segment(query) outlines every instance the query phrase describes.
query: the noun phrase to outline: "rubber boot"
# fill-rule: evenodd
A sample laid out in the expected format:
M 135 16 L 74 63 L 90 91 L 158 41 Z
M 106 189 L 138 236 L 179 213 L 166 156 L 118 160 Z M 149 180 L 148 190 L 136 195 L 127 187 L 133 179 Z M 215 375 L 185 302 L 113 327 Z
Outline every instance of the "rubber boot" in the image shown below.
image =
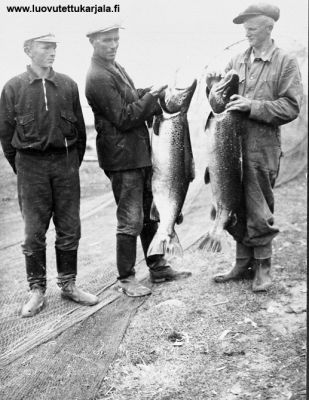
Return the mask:
M 266 291 L 271 287 L 272 282 L 270 274 L 271 264 L 271 258 L 267 258 L 269 259 L 256 259 L 254 265 L 254 273 L 255 273 L 252 285 L 252 288 L 253 292 L 257 292 Z
M 139 283 L 135 277 L 135 270 L 134 268 L 136 260 L 136 249 L 137 239 L 135 236 L 124 234 L 117 234 L 116 238 L 117 240 L 116 252 L 117 260 L 117 266 L 119 275 L 117 288 L 130 297 L 140 297 L 145 296 L 151 294 L 151 290 Z
M 219 274 L 214 276 L 213 278 L 214 282 L 218 283 L 222 283 L 230 281 L 236 281 L 244 279 L 249 279 L 249 280 L 253 279 L 254 273 L 252 268 L 253 264 L 253 259 L 251 258 L 243 258 L 239 259 L 236 259 L 236 261 L 231 270 L 225 273 Z
M 33 252 L 31 255 L 26 255 L 25 258 L 27 278 L 30 288 L 28 299 L 22 307 L 21 312 L 21 317 L 31 317 L 40 312 L 44 305 L 45 300 L 46 282 L 46 254 L 45 250 Z
M 97 304 L 99 301 L 98 297 L 85 291 L 84 291 L 76 286 L 75 283 L 77 271 L 77 250 L 63 251 L 56 248 L 56 257 L 58 276 L 57 283 L 61 290 L 61 297 L 69 299 L 80 304 L 90 306 Z

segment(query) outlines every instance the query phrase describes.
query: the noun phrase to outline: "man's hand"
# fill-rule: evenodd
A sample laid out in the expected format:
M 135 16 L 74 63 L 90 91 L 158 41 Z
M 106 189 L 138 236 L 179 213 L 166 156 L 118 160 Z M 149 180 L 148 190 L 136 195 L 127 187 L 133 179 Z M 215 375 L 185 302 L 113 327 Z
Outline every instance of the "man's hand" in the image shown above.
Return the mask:
M 162 94 L 162 92 L 166 89 L 168 85 L 153 85 L 150 90 L 149 93 L 156 97 Z
M 226 106 L 226 110 L 233 111 L 250 112 L 251 110 L 251 100 L 240 95 L 235 94 L 231 96 L 230 101 Z

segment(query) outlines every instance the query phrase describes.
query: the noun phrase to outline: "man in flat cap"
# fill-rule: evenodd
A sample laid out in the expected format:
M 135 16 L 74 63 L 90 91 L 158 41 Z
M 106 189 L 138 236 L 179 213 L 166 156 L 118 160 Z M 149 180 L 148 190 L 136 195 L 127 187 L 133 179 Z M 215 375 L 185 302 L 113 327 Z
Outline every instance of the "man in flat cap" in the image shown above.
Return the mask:
M 94 114 L 97 137 L 96 141 L 99 164 L 110 180 L 117 207 L 116 261 L 117 262 L 119 289 L 129 296 L 135 297 L 147 295 L 151 293 L 150 289 L 140 284 L 135 277 L 135 271 L 137 236 L 140 236 L 145 258 L 150 271 L 151 282 L 161 282 L 177 279 L 191 275 L 190 273 L 174 271 L 167 263 L 162 255 L 147 256 L 147 250 L 157 229 L 157 222 L 150 220 L 150 210 L 152 201 L 151 178 L 152 173 L 149 134 L 145 121 L 162 112 L 157 100 L 159 95 L 164 92 L 166 85 L 136 90 L 132 81 L 124 69 L 115 60 L 119 42 L 119 24 L 108 24 L 104 27 L 87 33 L 94 50 L 86 81 L 86 96 Z
M 274 198 L 273 189 L 279 170 L 279 163 L 281 154 L 280 126 L 294 120 L 299 114 L 303 93 L 300 72 L 296 59 L 276 46 L 271 36 L 275 21 L 279 19 L 280 11 L 278 7 L 268 4 L 252 4 L 232 21 L 236 24 L 243 24 L 250 47 L 245 52 L 234 57 L 227 66 L 226 72 L 232 69 L 237 71 L 239 75 L 239 94 L 231 96 L 230 101 L 226 107 L 228 111 L 241 111 L 245 118 L 245 130 L 242 138 L 243 150 L 243 184 L 246 215 L 243 240 L 236 243 L 236 261 L 232 269 L 228 272 L 214 277 L 215 282 L 224 282 L 246 278 L 253 278 L 252 288 L 254 292 L 266 291 L 271 285 L 271 279 L 270 275 L 272 251 L 272 241 L 279 231 L 274 221 Z M 219 74 L 210 72 L 206 78 L 208 89 L 217 78 L 221 78 Z
M 0 103 L 0 138 L 3 151 L 13 170 L 17 175 L 18 199 L 25 226 L 25 239 L 22 246 L 25 257 L 27 278 L 30 288 L 29 297 L 22 308 L 22 317 L 31 317 L 40 311 L 44 305 L 46 286 L 46 233 L 52 217 L 55 226 L 56 234 L 55 246 L 59 288 L 63 297 L 85 305 L 95 305 L 99 298 L 76 287 L 75 282 L 77 271 L 77 252 L 80 236 L 80 195 L 79 168 L 84 156 L 86 141 L 85 127 L 76 83 L 66 75 L 57 73 L 52 68 L 56 52 L 56 40 L 54 34 L 46 34 L 27 39 L 24 44 L 24 50 L 31 62 L 26 71 L 8 81 L 2 91 Z

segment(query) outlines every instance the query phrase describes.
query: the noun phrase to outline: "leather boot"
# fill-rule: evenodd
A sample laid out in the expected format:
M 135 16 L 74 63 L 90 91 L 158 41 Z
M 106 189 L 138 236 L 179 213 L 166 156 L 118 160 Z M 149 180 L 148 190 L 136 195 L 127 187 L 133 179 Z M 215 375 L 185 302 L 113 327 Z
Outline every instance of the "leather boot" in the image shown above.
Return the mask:
M 29 295 L 28 299 L 22 307 L 21 314 L 22 317 L 31 317 L 40 312 L 42 309 L 44 305 L 45 296 L 44 295 L 44 289 L 43 289 L 39 286 L 35 287 L 34 287 L 29 291 Z
M 192 275 L 192 273 L 188 271 L 183 271 L 179 272 L 171 268 L 171 267 L 167 265 L 160 268 L 152 269 L 150 269 L 150 278 L 152 283 L 161 283 L 167 281 L 172 281 L 181 279 L 186 278 Z
M 42 288 L 44 294 L 46 290 L 46 253 L 45 248 L 44 250 L 32 252 L 30 255 L 25 255 L 26 272 L 27 276 L 27 280 L 31 290 L 33 286 Z
M 151 294 L 151 290 L 139 283 L 135 277 L 135 270 L 134 268 L 136 260 L 136 245 L 137 239 L 135 236 L 124 234 L 117 234 L 117 255 L 117 266 L 119 275 L 117 288 L 130 297 L 138 297 L 145 296 Z
M 58 276 L 58 280 L 57 284 L 61 289 L 61 297 L 69 299 L 79 304 L 91 306 L 97 304 L 99 301 L 98 297 L 85 291 L 84 291 L 76 286 L 75 283 L 77 271 L 77 250 L 63 251 L 56 248 L 56 256 Z
M 46 290 L 46 253 L 44 248 L 44 250 L 32 252 L 32 255 L 25 255 L 26 270 L 27 278 L 30 288 L 28 299 L 22 307 L 21 312 L 21 317 L 31 317 L 40 312 L 43 308 L 45 299 L 44 295 Z
M 225 273 L 219 274 L 214 276 L 213 278 L 214 282 L 218 283 L 222 283 L 230 281 L 236 281 L 244 279 L 249 279 L 249 280 L 253 279 L 254 273 L 252 267 L 253 263 L 253 259 L 251 258 L 245 258 L 241 259 L 236 259 L 236 261 L 231 270 Z
M 116 260 L 118 272 L 119 276 L 118 279 L 122 279 L 126 278 L 131 275 L 135 275 L 135 270 L 134 268 L 136 260 L 136 251 L 137 239 L 135 236 L 124 234 L 116 234 Z
M 271 264 L 271 258 L 267 258 L 269 259 L 256 259 L 254 263 L 254 273 L 255 273 L 252 285 L 252 288 L 253 292 L 257 292 L 266 291 L 271 287 L 272 282 L 270 274 Z

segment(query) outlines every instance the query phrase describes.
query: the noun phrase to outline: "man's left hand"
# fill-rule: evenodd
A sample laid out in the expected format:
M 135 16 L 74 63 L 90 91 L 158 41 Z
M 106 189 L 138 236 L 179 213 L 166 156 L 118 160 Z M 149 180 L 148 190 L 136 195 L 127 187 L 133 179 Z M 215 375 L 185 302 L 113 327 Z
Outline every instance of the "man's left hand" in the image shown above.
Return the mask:
M 247 112 L 251 110 L 251 100 L 240 95 L 235 94 L 231 96 L 230 101 L 226 106 L 226 110 L 232 111 L 232 110 L 244 112 Z

